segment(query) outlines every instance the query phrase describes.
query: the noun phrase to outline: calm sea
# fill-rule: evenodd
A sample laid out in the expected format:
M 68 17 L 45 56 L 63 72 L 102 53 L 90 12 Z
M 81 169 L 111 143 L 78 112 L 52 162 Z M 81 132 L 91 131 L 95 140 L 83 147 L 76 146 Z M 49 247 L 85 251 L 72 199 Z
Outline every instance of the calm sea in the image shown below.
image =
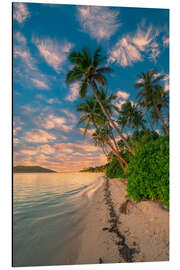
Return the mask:
M 30 266 L 53 265 L 74 264 L 80 243 L 80 235 L 84 227 L 84 221 L 85 217 L 88 212 L 88 208 L 95 192 L 102 184 L 104 180 L 102 173 L 35 173 L 29 174 L 14 174 L 13 185 L 13 266 Z

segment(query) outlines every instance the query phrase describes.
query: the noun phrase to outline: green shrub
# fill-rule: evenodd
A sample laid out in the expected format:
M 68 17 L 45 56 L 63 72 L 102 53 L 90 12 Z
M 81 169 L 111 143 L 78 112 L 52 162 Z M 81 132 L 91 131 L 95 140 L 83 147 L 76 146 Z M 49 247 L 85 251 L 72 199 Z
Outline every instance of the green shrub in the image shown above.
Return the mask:
M 138 202 L 144 200 L 150 199 L 154 200 L 159 199 L 162 201 L 165 206 L 169 207 L 169 139 L 168 135 L 163 137 L 160 137 L 156 140 L 146 144 L 142 146 L 136 151 L 135 156 L 131 157 L 128 168 L 128 176 L 127 193 L 127 197 L 131 197 Z
M 106 176 L 109 178 L 124 178 L 126 177 L 118 160 L 115 156 L 113 156 L 111 162 L 108 163 L 106 169 Z

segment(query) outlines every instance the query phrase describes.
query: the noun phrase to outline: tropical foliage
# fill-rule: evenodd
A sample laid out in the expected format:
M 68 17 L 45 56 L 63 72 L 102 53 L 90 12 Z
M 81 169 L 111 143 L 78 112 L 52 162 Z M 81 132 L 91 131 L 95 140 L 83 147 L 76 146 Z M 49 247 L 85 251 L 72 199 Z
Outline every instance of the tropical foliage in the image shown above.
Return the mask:
M 139 201 L 148 199 L 155 200 L 159 199 L 163 202 L 165 206 L 169 207 L 169 136 L 160 137 L 153 142 L 147 143 L 141 146 L 137 151 L 134 157 L 130 159 L 128 169 L 128 173 L 127 196 L 132 197 L 135 201 L 139 202 Z
M 143 72 L 139 75 L 134 87 L 136 92 L 137 103 L 128 100 L 120 107 L 115 106 L 117 95 L 108 92 L 106 75 L 113 72 L 112 68 L 107 65 L 106 58 L 99 47 L 92 55 L 88 48 L 83 48 L 82 51 L 72 51 L 68 57 L 72 65 L 66 77 L 66 82 L 69 83 L 79 82 L 79 94 L 82 99 L 81 103 L 77 105 L 77 110 L 80 114 L 80 118 L 78 124 L 82 126 L 84 130 L 84 135 L 91 134 L 92 141 L 96 146 L 100 147 L 107 158 L 107 164 L 93 168 L 89 168 L 82 171 L 98 172 L 103 170 L 109 178 L 119 177 L 128 179 L 127 190 L 127 195 L 137 201 L 149 199 L 154 200 L 160 199 L 168 208 L 169 204 L 169 108 L 169 93 L 164 89 L 162 81 L 165 77 L 154 69 L 147 72 Z

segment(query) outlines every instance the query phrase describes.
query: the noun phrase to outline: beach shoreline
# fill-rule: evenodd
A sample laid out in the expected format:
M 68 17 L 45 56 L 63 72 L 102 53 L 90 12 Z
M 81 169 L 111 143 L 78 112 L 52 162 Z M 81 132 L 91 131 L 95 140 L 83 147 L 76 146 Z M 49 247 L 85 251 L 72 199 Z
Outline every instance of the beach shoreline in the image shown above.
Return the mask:
M 169 211 L 162 207 L 161 203 L 150 201 L 141 202 L 136 204 L 126 198 L 126 182 L 116 178 L 112 179 L 105 179 L 104 182 L 100 188 L 95 193 L 90 204 L 85 222 L 84 229 L 80 237 L 80 246 L 78 251 L 78 255 L 74 264 L 88 264 L 111 263 L 136 262 L 167 261 L 169 260 Z

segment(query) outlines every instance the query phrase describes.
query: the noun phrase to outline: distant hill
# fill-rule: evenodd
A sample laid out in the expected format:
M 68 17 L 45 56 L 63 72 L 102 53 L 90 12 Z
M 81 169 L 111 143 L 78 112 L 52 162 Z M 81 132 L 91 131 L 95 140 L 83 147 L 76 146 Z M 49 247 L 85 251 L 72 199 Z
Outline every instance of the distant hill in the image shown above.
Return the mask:
M 44 172 L 51 173 L 55 173 L 57 172 L 50 169 L 45 168 L 38 166 L 16 166 L 14 167 L 13 168 L 13 172 L 16 173 L 46 173 Z

